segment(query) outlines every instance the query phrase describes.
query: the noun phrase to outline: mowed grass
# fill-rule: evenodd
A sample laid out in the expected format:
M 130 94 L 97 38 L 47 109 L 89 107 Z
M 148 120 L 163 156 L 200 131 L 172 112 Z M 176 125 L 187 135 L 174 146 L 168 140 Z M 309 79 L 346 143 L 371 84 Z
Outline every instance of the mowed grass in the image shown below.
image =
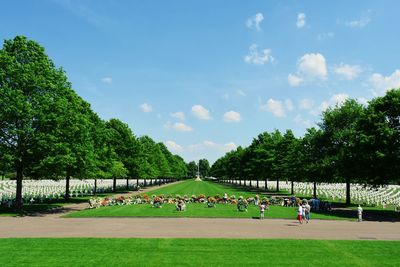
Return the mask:
M 150 196 L 164 194 L 165 196 L 170 195 L 174 196 L 179 195 L 187 195 L 187 196 L 204 194 L 206 196 L 214 196 L 218 195 L 223 198 L 224 193 L 228 193 L 228 197 L 234 195 L 237 197 L 242 196 L 247 197 L 251 196 L 255 196 L 255 193 L 243 190 L 243 188 L 238 188 L 226 186 L 214 182 L 206 181 L 197 182 L 193 180 L 187 180 L 182 182 L 157 189 L 145 193 Z
M 103 207 L 96 209 L 88 209 L 72 213 L 64 217 L 188 217 L 211 218 L 259 218 L 260 213 L 258 207 L 254 205 L 248 205 L 248 212 L 239 212 L 236 205 L 228 204 L 218 204 L 214 207 L 210 208 L 204 203 L 188 203 L 186 211 L 180 212 L 176 211 L 175 204 L 165 204 L 160 208 L 155 208 L 148 204 L 144 204 L 121 206 L 113 206 Z M 170 194 L 173 196 L 180 195 L 188 195 L 187 196 L 204 194 L 206 196 L 213 196 L 218 195 L 222 196 L 226 192 L 229 196 L 234 195 L 237 197 L 241 196 L 248 197 L 255 197 L 255 192 L 243 191 L 239 188 L 230 187 L 208 181 L 196 182 L 192 180 L 188 180 L 180 183 L 154 190 L 146 193 L 150 196 L 163 194 L 166 196 Z M 270 209 L 265 214 L 265 218 L 276 218 L 295 219 L 297 215 L 295 207 L 270 206 Z M 342 217 L 326 214 L 312 214 L 312 219 L 345 219 Z
M 160 208 L 155 208 L 148 204 L 144 204 L 124 206 L 114 206 L 104 207 L 97 209 L 88 209 L 72 213 L 65 216 L 73 218 L 82 217 L 171 217 L 214 218 L 259 218 L 260 213 L 258 207 L 254 205 L 249 205 L 247 212 L 238 212 L 236 205 L 226 204 L 218 204 L 212 208 L 207 207 L 206 204 L 194 203 L 188 203 L 186 211 L 181 212 L 177 211 L 174 204 L 165 204 Z M 265 219 L 274 218 L 295 219 L 297 215 L 296 213 L 296 209 L 292 207 L 271 206 L 269 210 L 265 212 Z M 331 215 L 312 213 L 312 219 L 327 219 L 332 220 L 345 219 L 341 217 Z
M 322 240 L 271 240 L 249 239 L 149 239 L 87 238 L 51 238 L 47 239 L 39 238 L 27 239 L 0 239 L 0 261 L 2 266 L 322 266 L 399 266 L 400 258 L 400 241 L 344 241 Z

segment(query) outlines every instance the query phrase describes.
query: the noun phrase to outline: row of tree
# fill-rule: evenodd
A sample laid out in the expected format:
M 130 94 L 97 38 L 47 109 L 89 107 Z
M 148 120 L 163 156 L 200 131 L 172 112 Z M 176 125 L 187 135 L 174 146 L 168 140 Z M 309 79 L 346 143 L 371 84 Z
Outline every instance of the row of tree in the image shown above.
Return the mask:
M 114 178 L 114 189 L 116 178 L 139 178 L 143 179 L 152 178 L 182 178 L 187 176 L 187 167 L 183 159 L 176 155 L 172 155 L 162 143 L 157 143 L 147 136 L 137 138 L 132 132 L 128 125 L 115 118 L 105 122 L 91 109 L 90 105 L 75 93 L 62 68 L 57 68 L 39 44 L 22 36 L 18 36 L 11 40 L 6 40 L 0 52 L 0 170 L 4 173 L 10 171 L 16 173 L 17 186 L 16 191 L 16 208 L 22 208 L 22 181 L 24 176 L 39 179 L 44 178 L 57 179 L 66 178 L 66 198 L 69 198 L 69 181 L 71 177 L 78 178 Z
M 266 132 L 259 135 L 253 141 L 250 146 L 245 148 L 239 147 L 216 161 L 211 168 L 211 175 L 223 180 L 256 180 L 258 186 L 258 180 L 277 180 L 277 191 L 279 191 L 279 180 L 292 181 L 292 195 L 293 193 L 293 181 L 303 181 L 314 182 L 314 196 L 316 192 L 316 182 L 346 182 L 346 203 L 350 205 L 350 183 L 359 183 L 371 186 L 400 183 L 400 89 L 389 90 L 383 97 L 378 97 L 370 101 L 367 105 L 363 105 L 352 99 L 328 109 L 322 113 L 322 119 L 317 128 L 309 128 L 303 136 L 298 138 L 293 135 L 292 131 L 288 130 L 283 134 L 277 130 L 271 133 Z
M 196 177 L 198 172 L 199 172 L 200 177 L 208 177 L 210 174 L 210 168 L 211 168 L 208 160 L 206 159 L 200 159 L 198 163 L 197 163 L 194 161 L 189 162 L 187 166 L 188 168 L 188 176 L 191 177 Z

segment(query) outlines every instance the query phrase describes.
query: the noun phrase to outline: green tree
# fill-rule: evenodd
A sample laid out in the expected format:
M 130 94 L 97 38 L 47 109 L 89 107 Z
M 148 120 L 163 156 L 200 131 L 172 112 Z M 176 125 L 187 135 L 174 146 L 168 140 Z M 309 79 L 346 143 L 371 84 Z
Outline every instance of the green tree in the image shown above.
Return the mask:
M 49 59 L 44 50 L 39 44 L 22 36 L 18 36 L 11 40 L 6 40 L 0 52 L 0 141 L 3 151 L 13 159 L 12 167 L 16 172 L 17 187 L 16 188 L 16 208 L 22 209 L 22 181 L 27 169 L 31 168 L 33 159 L 37 159 L 39 155 L 34 155 L 33 151 L 37 145 L 38 140 L 35 136 L 37 132 L 38 122 L 40 122 L 44 107 L 47 103 L 52 103 L 54 98 L 59 99 L 58 95 L 64 93 L 66 88 L 70 87 L 65 74 L 63 70 L 56 68 L 53 62 Z
M 192 177 L 196 177 L 197 173 L 197 169 L 198 169 L 196 162 L 192 161 L 187 164 L 188 176 L 194 178 Z
M 330 165 L 339 181 L 344 181 L 346 184 L 346 204 L 350 204 L 350 182 L 357 182 L 360 177 L 360 172 L 361 166 L 357 151 L 356 146 L 360 137 L 360 133 L 358 129 L 359 120 L 364 116 L 364 107 L 354 100 L 348 100 L 340 106 L 335 106 L 334 108 L 330 108 L 323 113 L 323 119 L 320 125 L 324 135 L 329 144 L 328 153 L 332 163 Z
M 210 166 L 208 160 L 206 159 L 200 159 L 199 162 L 199 167 L 200 175 L 203 177 L 208 177 L 209 175 L 210 170 Z
M 359 120 L 358 129 L 360 136 L 357 146 L 358 154 L 358 158 L 362 160 L 360 171 L 365 184 L 374 185 L 382 185 L 390 183 L 400 184 L 400 166 L 398 163 L 400 160 L 400 89 L 394 89 L 388 91 L 385 96 L 373 99 L 369 104 L 363 117 Z

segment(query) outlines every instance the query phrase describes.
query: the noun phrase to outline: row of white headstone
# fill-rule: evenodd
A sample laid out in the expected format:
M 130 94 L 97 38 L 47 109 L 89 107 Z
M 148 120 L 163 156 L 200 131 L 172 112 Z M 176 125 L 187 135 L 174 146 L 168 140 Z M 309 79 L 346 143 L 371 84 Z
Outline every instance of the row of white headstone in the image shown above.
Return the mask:
M 366 187 L 359 184 L 351 184 L 350 196 L 353 203 L 357 203 L 378 206 L 386 207 L 390 205 L 395 206 L 400 206 L 400 185 L 392 185 L 382 186 L 375 188 Z M 319 183 L 317 186 L 317 197 L 323 197 L 334 200 L 344 201 L 346 197 L 346 183 Z M 313 183 L 306 183 L 294 182 L 294 191 L 296 195 L 313 197 Z M 280 190 L 286 190 L 290 192 L 291 188 L 291 182 L 281 181 L 279 183 Z M 272 190 L 276 189 L 276 181 L 268 181 L 268 188 Z M 259 181 L 259 187 L 265 187 L 264 181 Z M 253 180 L 252 187 L 256 187 L 256 183 Z M 246 185 L 250 185 L 248 181 Z M 236 183 L 240 183 L 237 180 Z
M 25 203 L 32 203 L 43 202 L 47 200 L 59 199 L 64 197 L 66 189 L 66 184 L 65 180 L 23 180 L 22 195 Z M 94 179 L 79 180 L 71 179 L 70 182 L 70 195 L 73 197 L 92 195 L 94 191 Z M 15 200 L 16 190 L 16 180 L 0 180 L 0 204 L 9 203 Z M 97 187 L 96 191 L 99 193 L 111 191 L 113 186 L 113 180 L 105 180 L 97 179 Z M 126 180 L 117 180 L 117 188 L 126 188 Z M 130 187 L 136 187 L 136 180 L 131 180 Z M 138 183 L 144 183 L 141 179 Z

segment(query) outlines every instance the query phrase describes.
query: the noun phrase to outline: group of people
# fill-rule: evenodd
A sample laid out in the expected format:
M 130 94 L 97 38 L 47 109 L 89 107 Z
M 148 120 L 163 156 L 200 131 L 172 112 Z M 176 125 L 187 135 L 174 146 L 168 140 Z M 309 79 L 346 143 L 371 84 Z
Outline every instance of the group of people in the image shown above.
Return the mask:
M 302 203 L 298 203 L 297 212 L 297 219 L 301 225 L 302 224 L 305 220 L 307 224 L 310 220 L 311 207 L 307 201 L 306 201 Z

